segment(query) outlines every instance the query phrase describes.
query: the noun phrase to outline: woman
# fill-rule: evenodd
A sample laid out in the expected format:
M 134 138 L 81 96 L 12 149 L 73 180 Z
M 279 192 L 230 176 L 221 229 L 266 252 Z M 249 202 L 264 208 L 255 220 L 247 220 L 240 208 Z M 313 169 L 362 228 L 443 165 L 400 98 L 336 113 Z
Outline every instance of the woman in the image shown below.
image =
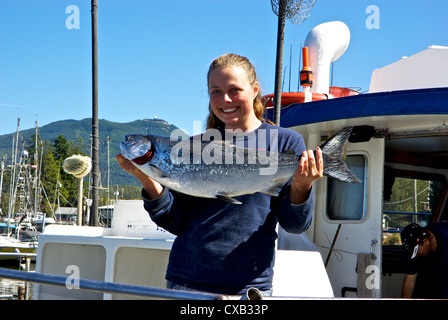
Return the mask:
M 258 193 L 236 197 L 242 204 L 235 204 L 216 199 L 197 198 L 169 190 L 147 176 L 140 171 L 121 155 L 116 156 L 122 168 L 138 178 L 143 186 L 142 194 L 145 208 L 154 222 L 177 236 L 172 247 L 166 276 L 168 287 L 187 290 L 195 290 L 232 295 L 243 294 L 250 287 L 254 287 L 267 294 L 272 291 L 272 284 L 277 221 L 287 232 L 300 233 L 310 227 L 312 216 L 312 183 L 323 176 L 323 163 L 321 150 L 316 149 L 316 158 L 311 150 L 307 151 L 302 136 L 294 131 L 272 125 L 264 120 L 260 89 L 254 68 L 247 58 L 233 54 L 226 54 L 214 60 L 210 66 L 207 78 L 210 99 L 207 129 L 218 129 L 227 140 L 230 135 L 235 143 L 241 143 L 245 146 L 256 145 L 258 149 L 280 152 L 293 150 L 302 156 L 298 169 L 289 183 L 283 187 L 279 195 L 275 197 L 266 194 Z

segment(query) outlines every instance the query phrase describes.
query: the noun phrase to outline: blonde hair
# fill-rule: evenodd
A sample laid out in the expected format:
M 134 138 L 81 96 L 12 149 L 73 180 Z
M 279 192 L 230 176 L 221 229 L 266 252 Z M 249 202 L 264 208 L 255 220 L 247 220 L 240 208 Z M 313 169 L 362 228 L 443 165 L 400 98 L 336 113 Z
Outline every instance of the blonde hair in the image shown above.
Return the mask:
M 247 58 L 236 54 L 229 53 L 221 56 L 215 59 L 211 64 L 208 71 L 207 76 L 207 85 L 209 82 L 209 78 L 212 71 L 218 69 L 223 69 L 227 67 L 239 67 L 246 71 L 247 77 L 251 85 L 254 87 L 257 81 L 257 77 L 254 66 L 252 64 Z M 264 118 L 264 106 L 261 100 L 262 96 L 260 90 L 254 99 L 253 104 L 254 112 L 257 118 L 261 121 L 266 121 L 272 124 L 273 123 Z M 223 122 L 214 114 L 209 103 L 209 114 L 207 118 L 206 129 L 216 128 L 224 126 Z

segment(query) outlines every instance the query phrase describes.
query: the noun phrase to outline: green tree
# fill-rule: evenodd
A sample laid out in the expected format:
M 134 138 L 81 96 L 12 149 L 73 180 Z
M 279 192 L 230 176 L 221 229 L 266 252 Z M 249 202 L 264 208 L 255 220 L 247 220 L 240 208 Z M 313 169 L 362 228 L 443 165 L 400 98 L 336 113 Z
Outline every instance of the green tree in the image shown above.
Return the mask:
M 3 173 L 3 184 L 2 189 L 3 191 L 1 197 L 1 208 L 0 206 L 2 216 L 7 216 L 9 203 L 9 198 L 10 182 L 10 178 L 11 174 L 9 169 L 8 171 L 6 167 Z
M 62 167 L 64 160 L 69 157 L 73 155 L 78 154 L 84 155 L 82 152 L 82 142 L 79 138 L 72 141 L 68 141 L 61 133 L 57 138 L 53 140 L 53 155 L 58 164 L 59 170 L 59 176 L 58 180 L 61 186 L 59 191 L 61 196 L 60 203 L 61 206 L 77 206 L 78 180 L 72 175 L 65 172 Z
M 40 210 L 47 213 L 54 212 L 57 206 L 76 206 L 77 202 L 78 183 L 77 179 L 63 170 L 62 166 L 65 159 L 74 154 L 83 154 L 82 149 L 82 140 L 79 138 L 69 142 L 64 135 L 60 134 L 53 142 L 47 141 L 42 142 L 38 136 L 38 149 L 40 159 L 37 165 L 41 168 L 40 177 L 41 186 L 40 199 Z M 34 133 L 26 142 L 26 150 L 35 157 L 36 149 L 36 137 Z
M 47 213 L 54 212 L 57 196 L 57 185 L 58 173 L 59 169 L 58 164 L 54 157 L 52 145 L 49 141 L 44 141 L 42 150 L 43 150 L 41 161 L 43 165 L 41 166 L 42 170 L 40 174 L 40 178 L 41 184 L 43 188 L 41 196 L 41 211 Z
M 404 177 L 397 177 L 394 184 L 390 201 L 384 202 L 384 211 L 389 212 L 388 217 L 390 219 L 389 226 L 397 228 L 401 228 L 410 223 L 415 221 L 415 219 L 426 223 L 430 219 L 430 215 L 434 213 L 440 200 L 441 191 L 443 186 L 439 181 L 423 180 Z M 419 213 L 420 215 L 413 215 L 413 213 Z
M 59 134 L 57 138 L 53 140 L 53 152 L 55 159 L 59 160 L 61 159 L 63 160 L 70 156 L 69 152 L 70 144 L 63 134 Z

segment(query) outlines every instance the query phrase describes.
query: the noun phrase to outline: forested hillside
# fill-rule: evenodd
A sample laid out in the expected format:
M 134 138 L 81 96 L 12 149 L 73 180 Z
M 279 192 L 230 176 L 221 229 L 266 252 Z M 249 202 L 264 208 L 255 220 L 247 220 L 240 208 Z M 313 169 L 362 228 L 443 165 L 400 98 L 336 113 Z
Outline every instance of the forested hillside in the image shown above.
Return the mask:
M 39 156 L 42 160 L 41 180 L 45 188 L 44 193 L 48 200 L 45 205 L 56 201 L 56 187 L 60 194 L 59 201 L 62 201 L 61 206 L 69 206 L 74 204 L 77 191 L 77 182 L 74 177 L 65 173 L 62 169 L 62 161 L 73 154 L 81 154 L 90 156 L 91 134 L 91 119 L 78 120 L 65 120 L 52 123 L 38 128 L 38 144 Z M 109 185 L 111 186 L 110 193 L 111 198 L 115 197 L 114 192 L 118 190 L 120 198 L 131 199 L 140 197 L 140 190 L 137 180 L 121 169 L 115 157 L 120 151 L 120 143 L 127 134 L 151 134 L 167 136 L 177 127 L 159 119 L 145 119 L 126 123 L 116 123 L 105 120 L 99 120 L 99 154 L 101 187 L 106 189 L 108 182 L 108 164 L 110 168 Z M 10 170 L 8 166 L 11 162 L 13 141 L 15 141 L 16 133 L 0 136 L 0 160 L 4 160 L 4 174 L 2 206 L 7 205 L 8 199 Z M 36 148 L 36 129 L 27 129 L 19 132 L 18 156 L 26 154 L 28 164 L 34 165 L 34 156 Z M 87 180 L 84 186 L 88 186 Z

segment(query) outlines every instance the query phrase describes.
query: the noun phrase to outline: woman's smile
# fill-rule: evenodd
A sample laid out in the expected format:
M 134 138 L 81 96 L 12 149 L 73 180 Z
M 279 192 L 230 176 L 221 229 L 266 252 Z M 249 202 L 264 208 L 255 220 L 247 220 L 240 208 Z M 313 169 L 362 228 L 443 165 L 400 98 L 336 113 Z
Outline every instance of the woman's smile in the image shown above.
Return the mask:
M 239 108 L 237 107 L 232 107 L 234 108 L 230 108 L 222 109 L 223 112 L 227 114 L 230 113 L 231 113 L 237 110 Z

